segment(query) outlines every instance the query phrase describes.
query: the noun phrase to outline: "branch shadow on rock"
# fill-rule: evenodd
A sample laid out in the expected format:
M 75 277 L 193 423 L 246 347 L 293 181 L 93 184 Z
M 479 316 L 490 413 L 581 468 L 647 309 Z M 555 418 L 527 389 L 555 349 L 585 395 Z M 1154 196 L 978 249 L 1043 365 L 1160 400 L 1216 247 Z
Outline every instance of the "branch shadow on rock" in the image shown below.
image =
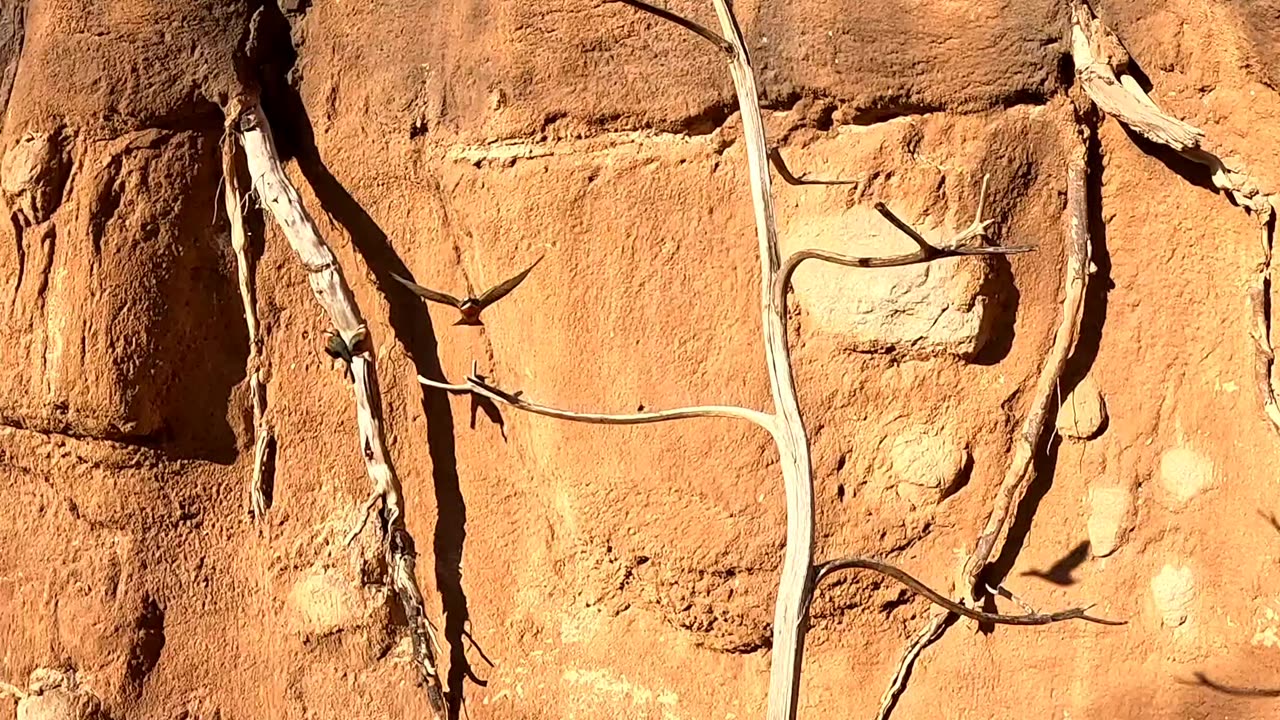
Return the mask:
M 326 166 L 315 145 L 311 121 L 298 91 L 287 82 L 287 70 L 264 76 L 263 107 L 274 124 L 288 140 L 281 149 L 287 148 L 314 192 L 324 212 L 345 229 L 355 249 L 363 257 L 389 307 L 389 323 L 394 334 L 405 349 L 419 376 L 445 381 L 439 355 L 438 340 L 428 312 L 418 297 L 390 276 L 394 273 L 411 279 L 411 272 L 392 246 L 386 234 Z M 455 431 L 449 394 L 421 386 L 421 405 L 427 420 L 427 448 L 431 461 L 438 516 L 434 533 L 435 577 L 445 616 L 444 635 L 450 657 L 446 688 L 450 719 L 459 717 L 465 678 L 484 686 L 471 669 L 465 652 L 464 637 L 469 637 L 469 603 L 462 584 L 461 563 L 466 536 L 466 506 L 459 482 Z
M 1011 264 L 1007 258 L 996 255 L 987 259 L 988 270 L 979 290 L 979 296 L 988 298 L 988 305 L 982 316 L 979 334 L 981 345 L 971 362 L 976 365 L 985 366 L 995 365 L 1004 360 L 1012 348 L 1016 332 L 1016 319 L 1021 297 L 1013 276 Z

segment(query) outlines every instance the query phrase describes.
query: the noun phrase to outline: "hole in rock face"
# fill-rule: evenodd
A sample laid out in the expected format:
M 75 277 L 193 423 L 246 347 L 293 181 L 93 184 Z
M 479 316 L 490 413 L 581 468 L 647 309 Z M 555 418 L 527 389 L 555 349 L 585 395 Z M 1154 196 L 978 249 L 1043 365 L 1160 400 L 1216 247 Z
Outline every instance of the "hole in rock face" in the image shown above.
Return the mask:
M 139 688 L 159 662 L 165 643 L 165 612 L 155 599 L 149 596 L 144 599 L 141 611 L 135 621 L 135 639 L 130 649 L 126 674 L 129 681 Z

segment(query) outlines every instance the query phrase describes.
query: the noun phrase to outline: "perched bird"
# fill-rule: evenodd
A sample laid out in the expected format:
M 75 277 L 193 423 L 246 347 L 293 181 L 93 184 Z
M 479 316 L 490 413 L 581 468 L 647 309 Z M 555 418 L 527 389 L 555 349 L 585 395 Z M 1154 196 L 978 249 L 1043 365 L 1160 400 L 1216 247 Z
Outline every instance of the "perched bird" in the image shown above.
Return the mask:
M 481 326 L 480 314 L 486 308 L 507 295 L 524 280 L 543 258 L 540 256 L 532 265 L 513 277 L 489 289 L 478 297 L 470 297 L 460 300 L 450 295 L 427 288 L 392 273 L 391 276 L 421 297 L 427 300 L 456 307 L 460 312 L 462 317 L 453 325 Z
M 363 351 L 363 342 L 367 336 L 367 331 L 362 325 L 353 336 L 350 346 L 337 331 L 332 330 L 326 331 L 327 339 L 325 351 L 332 358 L 342 360 L 344 364 L 344 376 L 351 376 L 351 364 L 353 356 Z

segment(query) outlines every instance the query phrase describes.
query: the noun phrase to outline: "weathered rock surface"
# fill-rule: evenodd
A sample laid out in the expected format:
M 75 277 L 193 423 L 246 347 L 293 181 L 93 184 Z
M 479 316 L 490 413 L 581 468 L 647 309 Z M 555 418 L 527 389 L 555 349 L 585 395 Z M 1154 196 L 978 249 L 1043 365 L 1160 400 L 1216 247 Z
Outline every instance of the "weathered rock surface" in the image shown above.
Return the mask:
M 1105 402 L 1100 389 L 1091 375 L 1086 375 L 1062 401 L 1056 420 L 1056 427 L 1059 433 L 1067 437 L 1082 439 L 1093 438 L 1100 430 L 1107 419 Z
M 219 190 L 223 102 L 245 82 L 260 84 L 291 174 L 343 266 L 376 345 L 390 449 L 403 483 L 426 604 L 440 635 L 447 681 L 475 720 L 544 717 L 762 717 L 785 508 L 774 445 L 756 427 L 718 418 L 630 428 L 586 426 L 503 411 L 501 427 L 463 398 L 423 397 L 417 374 L 460 379 L 476 360 L 495 382 L 555 407 L 619 412 L 707 403 L 770 407 L 759 341 L 759 265 L 739 121 L 723 57 L 695 36 L 617 3 L 395 2 L 238 3 L 228 0 L 0 1 L 0 344 L 6 370 L 0 377 L 0 679 L 20 685 L 34 668 L 73 665 L 110 717 L 177 718 L 425 716 L 397 605 L 387 600 L 372 530 L 350 549 L 340 543 L 367 491 L 348 385 L 322 352 L 325 324 L 285 240 L 250 206 L 271 413 L 279 441 L 270 521 L 251 526 L 243 493 L 252 455 L 244 326 Z M 815 463 L 816 557 L 888 556 L 943 590 L 984 523 L 1061 313 L 1067 99 L 1063 2 L 890 3 L 736 2 L 765 97 L 768 134 L 797 173 L 851 184 L 775 188 L 782 250 L 811 247 L 880 256 L 913 248 L 872 209 L 878 200 L 939 242 L 971 223 L 985 175 L 993 243 L 1036 245 L 1035 253 L 879 271 L 803 264 L 790 291 L 790 341 Z M 1255 352 L 1244 294 L 1261 259 L 1256 226 L 1191 167 L 1147 151 L 1108 119 L 1101 123 L 1089 181 L 1097 271 L 1069 371 L 1106 380 L 1106 403 L 1067 397 L 1077 416 L 1060 435 L 1088 431 L 1089 443 L 1050 441 L 1001 559 L 1022 596 L 1044 609 L 1098 601 L 1097 614 L 1132 620 L 1120 630 L 1075 624 L 974 635 L 958 628 L 927 651 L 894 715 L 1106 718 L 1271 717 L 1267 704 L 1180 682 L 1200 670 L 1222 685 L 1268 687 L 1280 674 L 1263 609 L 1280 585 L 1269 513 L 1280 512 L 1279 444 L 1253 396 Z M 1204 129 L 1213 152 L 1240 158 L 1266 192 L 1280 192 L 1280 109 L 1268 2 L 1098 2 L 1166 110 Z M 927 616 L 923 601 L 876 576 L 849 574 L 817 588 L 800 705 L 801 717 L 871 717 L 902 648 Z M 471 329 L 398 287 L 393 272 L 455 294 L 488 286 L 539 255 L 546 257 L 524 284 Z M 1095 555 L 1064 587 L 1028 575 L 1087 537 Z M 713 25 L 709 4 L 677 0 L 669 8 Z M 52 690 L 20 712 L 64 706 Z

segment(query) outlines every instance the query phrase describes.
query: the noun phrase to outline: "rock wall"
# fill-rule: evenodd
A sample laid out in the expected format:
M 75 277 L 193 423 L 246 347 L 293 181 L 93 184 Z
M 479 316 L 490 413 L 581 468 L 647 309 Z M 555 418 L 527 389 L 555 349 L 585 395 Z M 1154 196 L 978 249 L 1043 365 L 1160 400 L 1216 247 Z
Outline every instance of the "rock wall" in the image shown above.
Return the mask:
M 21 703 L 0 698 L 0 717 L 330 718 L 426 716 L 426 695 L 415 685 L 403 619 L 383 583 L 375 532 L 343 544 L 367 491 L 348 383 L 323 353 L 325 322 L 282 235 L 251 210 L 272 417 L 279 437 L 272 510 L 261 528 L 246 517 L 253 434 L 244 369 L 248 345 L 220 193 L 221 105 L 244 83 L 259 83 L 291 174 L 342 264 L 374 337 L 392 454 L 403 480 L 428 608 L 441 629 L 449 683 L 475 718 L 745 718 L 764 714 L 772 609 L 786 522 L 776 454 L 769 437 L 729 419 L 613 429 L 503 412 L 500 424 L 462 399 L 422 393 L 416 374 L 461 379 L 475 359 L 495 382 L 552 406 L 620 412 L 707 403 L 769 406 L 759 335 L 758 264 L 740 123 L 723 59 L 694 36 L 618 4 L 557 0 L 549 3 L 309 2 L 1 0 L 0 5 L 0 189 L 11 223 L 0 223 L 0 489 L 0 678 L 33 693 Z M 884 555 L 943 589 L 983 524 L 1062 309 L 1066 127 L 1072 121 L 1066 3 L 806 1 L 737 5 L 761 80 L 769 135 L 796 172 L 852 184 L 776 188 L 782 245 L 885 255 L 913 248 L 871 209 L 881 200 L 933 238 L 969 225 L 984 174 L 996 243 L 1037 245 L 1036 253 L 877 271 L 804 266 L 795 276 L 790 334 L 816 472 L 818 557 Z M 1043 609 L 1093 602 L 1123 628 L 1073 624 L 979 632 L 961 622 L 923 654 L 893 717 L 1272 718 L 1280 683 L 1280 493 L 1274 477 L 1280 442 L 1257 397 L 1247 291 L 1261 259 L 1257 227 L 1195 168 L 1104 120 L 1090 159 L 1094 263 L 1082 334 L 1059 393 L 1064 407 L 997 566 L 1017 595 Z M 1272 0 L 1099 2 L 1164 109 L 1206 131 L 1207 148 L 1246 167 L 1264 192 L 1280 193 L 1280 6 Z M 801 698 L 803 717 L 872 717 L 902 649 L 930 614 L 926 603 L 886 579 L 851 574 L 824 585 L 814 604 Z M 455 294 L 497 283 L 542 254 L 539 268 L 476 329 L 405 291 L 391 272 Z M 710 23 L 711 5 L 679 0 L 670 9 Z

